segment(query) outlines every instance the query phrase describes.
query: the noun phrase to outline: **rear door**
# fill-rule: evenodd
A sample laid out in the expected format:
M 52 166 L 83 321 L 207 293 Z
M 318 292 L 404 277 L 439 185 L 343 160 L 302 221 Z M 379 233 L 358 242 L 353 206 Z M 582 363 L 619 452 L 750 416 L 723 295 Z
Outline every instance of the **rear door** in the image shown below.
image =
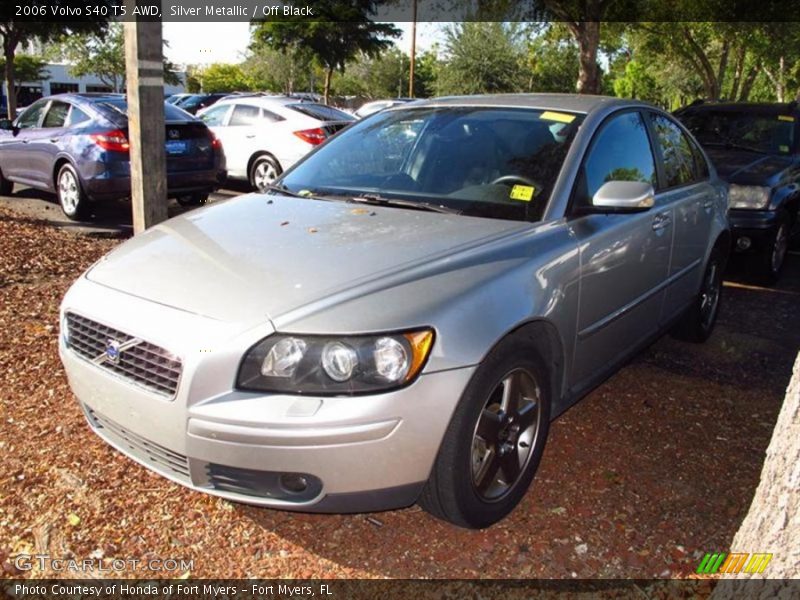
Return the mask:
M 712 229 L 717 191 L 710 181 L 709 170 L 705 157 L 693 141 L 674 120 L 662 114 L 649 111 L 648 116 L 655 141 L 656 153 L 662 164 L 660 197 L 665 204 L 672 207 L 674 218 L 674 237 L 669 274 L 669 284 L 660 320 L 665 323 L 680 314 L 695 297 L 698 291 L 703 270 L 703 263 Z
M 28 174 L 29 178 L 41 185 L 49 187 L 53 182 L 55 161 L 63 142 L 63 136 L 68 135 L 67 122 L 71 108 L 70 104 L 64 101 L 53 99 L 47 107 L 40 128 L 31 129 L 28 139 L 28 151 L 30 155 L 29 170 Z
M 581 258 L 581 276 L 577 336 L 571 381 L 575 389 L 587 386 L 657 331 L 668 277 L 672 240 L 671 207 L 657 195 L 654 207 L 638 213 L 600 213 L 591 207 L 591 198 L 606 181 L 641 181 L 657 186 L 656 162 L 644 117 L 637 110 L 614 114 L 598 129 L 584 159 L 574 191 L 570 210 L 572 229 L 578 240 Z

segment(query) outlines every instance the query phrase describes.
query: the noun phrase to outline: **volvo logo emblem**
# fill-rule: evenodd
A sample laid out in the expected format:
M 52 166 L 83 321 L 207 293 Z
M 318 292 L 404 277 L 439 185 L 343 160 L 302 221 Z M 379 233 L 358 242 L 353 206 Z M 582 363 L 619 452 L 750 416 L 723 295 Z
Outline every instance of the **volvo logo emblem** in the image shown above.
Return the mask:
M 120 361 L 121 347 L 120 349 L 121 344 L 119 341 L 112 339 L 108 339 L 107 344 L 105 350 L 105 355 L 107 359 L 116 364 Z
M 180 138 L 180 134 L 179 130 L 175 129 L 169 129 L 168 131 L 168 135 L 169 139 L 174 140 L 176 140 Z

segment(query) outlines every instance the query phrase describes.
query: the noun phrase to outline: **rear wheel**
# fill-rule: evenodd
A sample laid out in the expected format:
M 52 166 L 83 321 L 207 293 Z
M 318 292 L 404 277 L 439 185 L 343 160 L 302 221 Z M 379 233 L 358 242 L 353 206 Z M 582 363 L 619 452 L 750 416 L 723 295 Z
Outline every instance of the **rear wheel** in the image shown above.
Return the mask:
M 72 220 L 79 220 L 85 212 L 88 201 L 81 187 L 79 178 L 76 170 L 71 164 L 65 163 L 59 170 L 56 181 L 56 189 L 59 202 L 63 212 L 66 216 Z
M 672 332 L 673 336 L 684 341 L 703 343 L 708 339 L 713 331 L 718 316 L 722 295 L 722 281 L 726 260 L 726 254 L 718 248 L 713 248 L 706 266 L 699 294 Z
M 444 438 L 430 477 L 420 499 L 421 506 L 433 515 L 463 527 L 480 528 L 492 525 L 510 513 L 526 493 L 543 454 L 550 422 L 550 392 L 548 372 L 530 344 L 519 338 L 512 337 L 500 343 L 478 368 L 460 400 Z
M 281 169 L 277 162 L 271 156 L 263 155 L 255 159 L 250 169 L 249 180 L 251 187 L 258 192 L 266 192 L 270 186 L 281 173 Z
M 3 176 L 2 170 L 0 170 L 0 195 L 6 196 L 10 195 L 13 191 L 13 182 L 10 181 Z

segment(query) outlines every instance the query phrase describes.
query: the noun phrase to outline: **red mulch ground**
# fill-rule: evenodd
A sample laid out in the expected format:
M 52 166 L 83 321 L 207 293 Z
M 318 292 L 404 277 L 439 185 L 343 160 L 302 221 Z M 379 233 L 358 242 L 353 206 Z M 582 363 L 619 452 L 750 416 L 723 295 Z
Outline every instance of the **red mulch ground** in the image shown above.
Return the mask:
M 692 346 L 664 338 L 554 423 L 541 469 L 528 495 L 511 517 L 485 532 L 464 531 L 435 520 L 417 508 L 370 515 L 307 515 L 246 507 L 187 490 L 151 473 L 115 451 L 90 432 L 69 389 L 57 355 L 57 309 L 64 292 L 81 271 L 119 242 L 82 236 L 0 209 L 0 534 L 0 563 L 5 577 L 21 577 L 11 561 L 17 553 L 47 552 L 59 557 L 184 558 L 195 560 L 190 577 L 338 577 L 455 578 L 690 577 L 705 551 L 726 550 L 750 504 L 800 339 L 795 325 L 800 306 L 800 261 L 793 255 L 784 283 L 776 290 L 728 286 L 718 330 L 706 346 Z M 54 574 L 35 570 L 24 575 L 40 577 Z

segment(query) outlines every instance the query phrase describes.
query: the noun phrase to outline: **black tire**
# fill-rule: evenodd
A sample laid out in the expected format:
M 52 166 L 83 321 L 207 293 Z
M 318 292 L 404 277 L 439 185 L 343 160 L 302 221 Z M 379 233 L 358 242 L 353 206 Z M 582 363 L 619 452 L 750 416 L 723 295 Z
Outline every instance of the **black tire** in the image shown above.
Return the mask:
M 78 174 L 75 168 L 69 163 L 65 163 L 59 170 L 55 180 L 56 193 L 63 213 L 71 220 L 80 220 L 87 213 L 88 200 L 82 188 Z
M 788 213 L 781 211 L 776 221 L 776 225 L 769 235 L 762 251 L 752 256 L 747 266 L 755 281 L 768 285 L 775 285 L 780 278 L 781 272 L 785 263 L 786 254 L 788 250 L 791 231 L 791 221 Z
M 445 434 L 430 476 L 419 499 L 422 508 L 433 515 L 459 526 L 474 529 L 488 527 L 505 517 L 515 508 L 527 491 L 541 460 L 549 430 L 551 397 L 549 372 L 531 344 L 523 336 L 511 336 L 499 344 L 484 360 L 476 371 L 461 398 Z M 499 405 L 509 377 L 520 377 L 516 388 L 528 390 L 528 395 L 522 393 L 517 409 L 525 402 L 524 410 L 503 412 Z M 524 424 L 532 419 L 530 398 L 531 383 L 525 383 L 525 376 L 535 383 L 538 408 L 535 423 L 526 428 Z M 509 460 L 517 464 L 517 475 L 513 482 L 505 467 Z M 522 424 L 522 429 L 512 430 L 516 423 Z M 482 435 L 481 428 L 488 430 Z
M 209 195 L 208 193 L 196 193 L 192 194 L 189 194 L 176 197 L 178 204 L 185 207 L 198 206 L 206 203 L 208 199 Z
M 716 246 L 712 251 L 707 262 L 701 282 L 701 288 L 695 300 L 690 306 L 672 331 L 673 337 L 687 342 L 702 343 L 706 341 L 712 333 L 717 320 L 722 299 L 722 280 L 728 254 Z
M 12 194 L 14 185 L 12 181 L 10 181 L 3 176 L 2 170 L 0 170 L 0 195 L 4 196 L 8 196 Z
M 270 156 L 266 155 L 261 155 L 254 160 L 250 168 L 248 176 L 250 185 L 252 189 L 259 192 L 264 192 L 268 190 L 267 186 L 271 184 L 283 171 L 277 161 Z

